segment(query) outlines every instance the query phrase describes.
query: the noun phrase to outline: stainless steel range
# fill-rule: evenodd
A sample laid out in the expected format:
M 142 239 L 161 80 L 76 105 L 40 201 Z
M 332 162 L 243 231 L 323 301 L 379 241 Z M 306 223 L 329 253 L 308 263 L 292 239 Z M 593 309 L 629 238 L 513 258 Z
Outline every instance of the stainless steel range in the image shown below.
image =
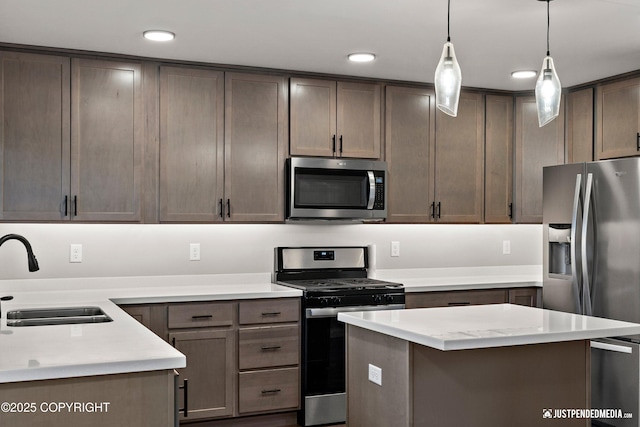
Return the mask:
M 274 282 L 303 290 L 302 309 L 302 408 L 298 416 L 298 424 L 308 426 L 344 422 L 346 418 L 345 347 L 345 326 L 337 320 L 337 313 L 347 311 L 367 311 L 405 308 L 404 288 L 402 284 L 367 278 L 368 263 L 368 247 L 277 247 L 275 253 Z

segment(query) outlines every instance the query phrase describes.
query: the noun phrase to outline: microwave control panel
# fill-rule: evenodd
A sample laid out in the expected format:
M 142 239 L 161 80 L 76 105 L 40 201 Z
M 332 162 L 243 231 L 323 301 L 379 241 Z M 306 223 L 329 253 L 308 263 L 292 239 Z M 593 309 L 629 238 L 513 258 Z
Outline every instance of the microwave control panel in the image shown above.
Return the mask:
M 385 209 L 385 189 L 384 180 L 385 175 L 384 171 L 374 171 L 375 183 L 375 199 L 373 207 L 374 210 L 381 210 Z

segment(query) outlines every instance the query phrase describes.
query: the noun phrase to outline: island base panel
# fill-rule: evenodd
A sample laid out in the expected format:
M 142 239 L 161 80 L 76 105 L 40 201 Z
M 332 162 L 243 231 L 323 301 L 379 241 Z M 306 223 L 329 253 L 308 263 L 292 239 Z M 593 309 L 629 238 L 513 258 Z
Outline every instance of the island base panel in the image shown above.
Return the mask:
M 349 325 L 347 326 L 347 426 L 354 427 L 392 426 L 396 427 L 409 426 L 410 414 L 410 398 L 408 386 L 410 382 L 409 361 L 409 342 Z M 369 363 L 382 369 L 382 387 L 368 380 Z
M 590 352 L 589 341 L 575 341 L 467 350 L 442 351 L 347 324 L 347 394 L 348 398 L 347 427 L 369 426 L 420 427 L 466 426 L 489 427 L 590 426 L 590 419 L 543 419 L 543 409 L 581 409 L 590 407 Z M 368 364 L 382 368 L 382 386 L 375 384 L 368 379 Z
M 590 420 L 562 418 L 543 418 L 544 409 L 586 409 L 590 407 L 590 352 L 589 341 L 570 341 L 565 342 L 453 351 L 443 351 L 414 344 L 411 345 L 413 387 L 412 392 L 414 426 L 456 426 L 471 425 L 475 427 L 550 426 L 591 426 Z

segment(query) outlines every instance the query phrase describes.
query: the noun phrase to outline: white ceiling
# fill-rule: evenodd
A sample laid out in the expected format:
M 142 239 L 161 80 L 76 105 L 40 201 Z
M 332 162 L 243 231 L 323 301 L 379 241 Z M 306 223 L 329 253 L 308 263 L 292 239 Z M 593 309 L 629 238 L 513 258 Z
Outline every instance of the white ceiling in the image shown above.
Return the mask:
M 447 0 L 56 0 L 0 0 L 0 42 L 128 54 L 147 57 L 227 64 L 432 83 L 434 71 L 446 38 Z M 451 36 L 463 74 L 463 86 L 511 90 L 528 90 L 533 88 L 534 80 L 516 81 L 510 78 L 510 72 L 517 69 L 540 69 L 546 50 L 546 2 L 534 0 L 451 0 Z M 555 0 L 550 3 L 551 19 L 551 53 L 563 86 L 567 87 L 626 72 L 640 69 L 640 0 Z M 146 29 L 167 29 L 178 34 L 175 40 L 162 44 L 147 41 L 140 35 Z M 355 51 L 374 52 L 377 56 L 376 62 L 365 64 L 348 63 L 346 55 Z

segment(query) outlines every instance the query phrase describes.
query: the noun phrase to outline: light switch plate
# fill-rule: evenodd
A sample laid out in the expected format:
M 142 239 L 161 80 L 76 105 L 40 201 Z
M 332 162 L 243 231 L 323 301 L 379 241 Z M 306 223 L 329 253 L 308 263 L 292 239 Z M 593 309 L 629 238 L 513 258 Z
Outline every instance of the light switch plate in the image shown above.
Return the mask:
M 394 257 L 399 257 L 400 255 L 400 242 L 398 241 L 392 241 L 391 244 L 391 256 Z
M 509 255 L 511 252 L 510 240 L 503 240 L 503 254 L 505 255 Z

